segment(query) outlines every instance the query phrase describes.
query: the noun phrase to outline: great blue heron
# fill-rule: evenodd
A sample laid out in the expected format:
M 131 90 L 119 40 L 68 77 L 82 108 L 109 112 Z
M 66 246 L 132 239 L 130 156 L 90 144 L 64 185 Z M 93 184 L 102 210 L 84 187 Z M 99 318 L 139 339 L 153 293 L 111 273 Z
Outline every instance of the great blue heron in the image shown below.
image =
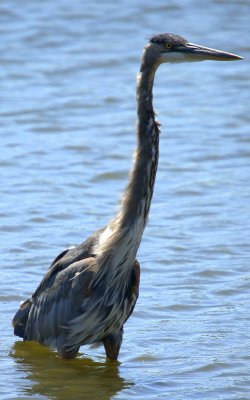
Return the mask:
M 227 61 L 243 59 L 241 57 L 230 53 L 196 45 L 175 34 L 166 33 L 153 36 L 145 46 L 137 82 L 137 150 L 128 185 L 124 193 L 118 213 L 105 228 L 98 230 L 84 242 L 75 248 L 63 251 L 53 262 L 32 297 L 23 303 L 13 319 L 14 333 L 26 340 L 34 340 L 56 349 L 61 356 L 67 358 L 75 358 L 81 345 L 103 342 L 108 359 L 117 360 L 122 340 L 124 324 L 132 313 L 138 297 L 139 289 L 140 268 L 136 256 L 148 216 L 153 192 L 158 160 L 159 134 L 159 125 L 156 121 L 152 103 L 152 92 L 155 73 L 160 64 L 168 62 L 179 62 L 208 60 Z

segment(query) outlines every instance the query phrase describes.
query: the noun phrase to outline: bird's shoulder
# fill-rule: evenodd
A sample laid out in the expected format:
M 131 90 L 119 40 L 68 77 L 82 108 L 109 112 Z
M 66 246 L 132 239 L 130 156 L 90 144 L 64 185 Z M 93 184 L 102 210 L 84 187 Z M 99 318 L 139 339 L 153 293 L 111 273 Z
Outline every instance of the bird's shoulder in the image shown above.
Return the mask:
M 59 282 L 63 280 L 64 284 L 66 284 L 66 280 L 70 281 L 76 274 L 81 273 L 81 275 L 86 268 L 85 276 L 93 273 L 96 268 L 94 261 L 95 257 L 94 250 L 95 246 L 98 241 L 100 234 L 103 232 L 104 228 L 103 228 L 93 233 L 88 239 L 79 245 L 73 248 L 67 249 L 60 253 L 54 260 L 47 271 L 32 297 L 34 299 L 38 297 L 41 293 L 48 290 L 53 287 Z

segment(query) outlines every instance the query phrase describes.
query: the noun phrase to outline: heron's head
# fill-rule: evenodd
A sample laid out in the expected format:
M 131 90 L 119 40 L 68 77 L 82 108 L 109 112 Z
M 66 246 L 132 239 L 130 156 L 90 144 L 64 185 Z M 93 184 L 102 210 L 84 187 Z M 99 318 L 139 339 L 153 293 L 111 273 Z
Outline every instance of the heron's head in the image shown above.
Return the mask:
M 230 53 L 194 44 L 189 42 L 184 38 L 178 35 L 173 34 L 169 33 L 166 33 L 153 36 L 146 47 L 146 50 L 148 54 L 148 57 L 152 59 L 159 64 L 166 62 L 179 62 L 211 60 L 220 61 L 230 61 L 243 59 L 240 56 Z

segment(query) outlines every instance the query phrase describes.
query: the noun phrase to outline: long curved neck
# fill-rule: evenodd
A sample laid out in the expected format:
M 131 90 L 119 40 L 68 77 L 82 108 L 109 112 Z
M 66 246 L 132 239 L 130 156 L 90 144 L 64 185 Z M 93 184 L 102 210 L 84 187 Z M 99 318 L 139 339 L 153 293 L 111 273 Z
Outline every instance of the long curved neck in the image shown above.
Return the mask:
M 130 177 L 130 181 L 122 199 L 120 215 L 120 222 L 121 226 L 137 226 L 140 232 L 136 233 L 142 235 L 144 228 L 146 224 L 152 198 L 158 161 L 159 135 L 160 131 L 159 126 L 155 120 L 155 115 L 152 104 L 153 96 L 152 92 L 155 73 L 157 68 L 154 64 L 147 66 L 144 60 L 143 60 L 137 82 L 137 146 L 134 163 Z
M 116 217 L 110 223 L 100 238 L 99 245 L 97 253 L 103 256 L 105 260 L 111 257 L 116 270 L 120 264 L 123 271 L 125 262 L 128 268 L 132 266 L 138 249 L 147 220 L 152 198 L 158 162 L 159 135 L 160 131 L 158 123 L 156 122 L 152 102 L 153 97 L 152 92 L 155 73 L 158 65 L 156 64 L 147 62 L 147 51 L 145 50 L 137 83 L 137 147 L 133 165 L 130 175 L 129 183 L 122 197 L 120 209 Z

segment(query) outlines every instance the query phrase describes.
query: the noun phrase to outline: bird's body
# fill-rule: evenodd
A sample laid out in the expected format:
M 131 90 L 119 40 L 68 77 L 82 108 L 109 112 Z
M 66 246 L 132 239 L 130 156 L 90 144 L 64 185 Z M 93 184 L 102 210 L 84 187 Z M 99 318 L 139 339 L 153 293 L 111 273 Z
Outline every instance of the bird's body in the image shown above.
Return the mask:
M 55 259 L 32 297 L 23 303 L 13 319 L 14 333 L 26 340 L 34 340 L 56 349 L 65 358 L 75 357 L 81 345 L 103 342 L 108 358 L 117 359 L 121 344 L 124 324 L 133 311 L 139 291 L 140 268 L 136 256 L 147 220 L 152 198 L 158 160 L 159 138 L 159 126 L 156 121 L 152 103 L 152 94 L 154 77 L 157 67 L 163 62 L 198 61 L 205 59 L 231 60 L 242 58 L 232 54 L 194 45 L 177 35 L 169 34 L 155 35 L 145 47 L 137 83 L 138 120 L 137 125 L 137 149 L 129 183 L 123 195 L 119 212 L 106 227 L 97 231 L 82 244 L 72 249 L 66 250 Z
M 14 318 L 15 334 L 22 337 L 26 340 L 34 340 L 55 349 L 65 358 L 75 357 L 81 344 L 92 344 L 103 342 L 108 358 L 117 358 L 121 343 L 124 323 L 132 312 L 138 296 L 139 278 L 139 263 L 134 259 L 129 268 L 122 264 L 120 274 L 118 268 L 113 268 L 112 281 L 110 277 L 112 265 L 112 248 L 108 248 L 101 258 L 95 252 L 106 229 L 103 229 L 96 232 L 82 244 L 72 249 L 67 250 L 60 254 L 53 262 L 31 299 L 23 303 Z M 126 267 L 126 280 L 122 275 Z

